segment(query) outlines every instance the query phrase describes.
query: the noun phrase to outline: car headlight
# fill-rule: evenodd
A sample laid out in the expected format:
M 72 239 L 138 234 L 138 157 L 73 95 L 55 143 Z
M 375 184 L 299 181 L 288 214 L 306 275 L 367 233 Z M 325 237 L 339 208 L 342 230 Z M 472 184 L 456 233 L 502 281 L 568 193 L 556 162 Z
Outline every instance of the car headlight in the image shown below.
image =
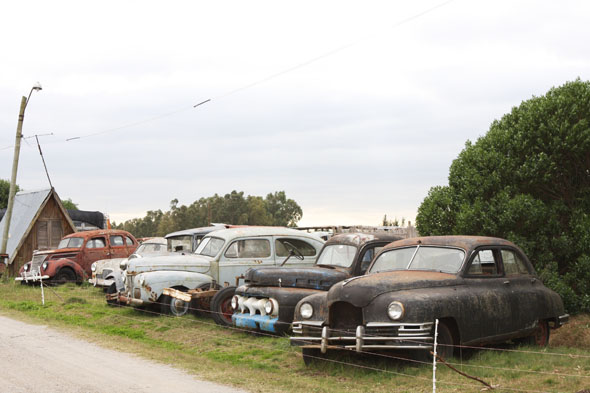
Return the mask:
M 127 260 L 123 260 L 120 262 L 120 266 L 119 266 L 121 270 L 126 270 L 127 266 Z
M 264 307 L 264 309 L 267 315 L 271 315 L 273 311 L 274 307 L 273 302 L 270 300 L 266 300 Z
M 313 314 L 313 306 L 309 303 L 305 302 L 307 303 L 303 303 L 300 307 L 300 313 L 303 319 L 310 319 Z
M 24 267 L 24 271 L 27 272 L 30 270 L 30 266 L 32 265 L 28 264 L 25 264 Z
M 42 270 L 46 270 L 48 266 L 48 262 L 46 261 L 42 263 Z
M 96 272 L 96 262 L 93 262 L 91 265 L 91 270 L 92 272 Z
M 387 313 L 390 319 L 394 320 L 398 320 L 402 318 L 404 314 L 404 307 L 402 303 L 397 301 L 393 301 L 395 302 L 390 303 L 387 308 Z

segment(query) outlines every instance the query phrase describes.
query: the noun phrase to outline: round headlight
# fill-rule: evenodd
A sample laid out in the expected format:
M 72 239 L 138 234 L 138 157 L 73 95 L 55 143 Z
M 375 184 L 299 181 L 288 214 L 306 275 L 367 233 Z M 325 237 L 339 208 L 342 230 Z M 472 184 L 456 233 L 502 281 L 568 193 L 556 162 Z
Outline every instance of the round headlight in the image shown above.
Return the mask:
M 238 308 L 238 304 L 239 300 L 238 296 L 233 296 L 231 302 L 231 306 L 233 310 L 236 310 Z
M 126 270 L 127 266 L 127 260 L 125 259 L 120 262 L 120 266 L 119 266 L 121 270 Z
M 93 262 L 91 265 L 91 271 L 94 272 L 96 271 L 96 262 Z
M 30 270 L 30 266 L 32 265 L 28 264 L 25 264 L 24 267 L 24 271 L 27 272 Z
M 403 304 L 397 301 L 393 301 L 395 302 L 390 303 L 387 309 L 387 313 L 390 319 L 394 320 L 398 320 L 402 318 L 404 314 L 404 308 Z
M 42 263 L 42 270 L 46 270 L 48 266 L 48 262 L 46 261 Z
M 271 315 L 273 311 L 274 307 L 273 302 L 270 300 L 266 300 L 266 302 L 264 306 L 264 309 L 267 315 Z
M 313 314 L 313 306 L 309 303 L 305 302 L 307 303 L 303 303 L 300 307 L 300 313 L 303 319 L 310 319 Z

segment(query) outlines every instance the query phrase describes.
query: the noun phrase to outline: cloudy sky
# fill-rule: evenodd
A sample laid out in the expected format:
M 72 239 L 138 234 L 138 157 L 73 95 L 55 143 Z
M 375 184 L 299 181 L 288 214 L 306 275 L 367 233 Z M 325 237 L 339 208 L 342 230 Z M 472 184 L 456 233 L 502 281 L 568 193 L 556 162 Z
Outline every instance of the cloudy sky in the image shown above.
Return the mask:
M 62 199 L 71 198 L 82 209 L 103 211 L 116 221 L 143 216 L 147 210 L 167 209 L 173 197 L 186 205 L 199 198 L 239 190 L 256 196 L 283 189 L 304 208 L 301 225 L 355 224 L 379 224 L 384 214 L 413 221 L 419 205 L 431 186 L 447 184 L 448 167 L 467 142 L 485 134 L 490 124 L 524 100 L 574 79 L 590 80 L 590 3 L 583 1 L 357 1 L 109 1 L 21 1 L 4 3 L 0 17 L 0 178 L 9 179 L 20 100 L 38 80 L 44 89 L 33 94 L 26 111 L 23 136 L 54 133 L 40 138 L 51 180 Z M 23 142 L 17 183 L 27 191 L 49 186 L 33 137 Z M 209 102 L 193 109 L 195 104 L 211 98 Z

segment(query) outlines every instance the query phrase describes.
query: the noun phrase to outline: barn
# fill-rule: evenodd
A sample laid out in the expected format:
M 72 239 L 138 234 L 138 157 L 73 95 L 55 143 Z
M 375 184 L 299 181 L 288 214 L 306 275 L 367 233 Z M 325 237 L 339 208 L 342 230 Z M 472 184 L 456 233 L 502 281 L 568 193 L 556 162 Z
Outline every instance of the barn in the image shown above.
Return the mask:
M 31 260 L 34 251 L 56 248 L 62 237 L 77 231 L 54 188 L 36 191 L 25 191 L 17 193 L 15 197 L 12 218 L 10 225 L 6 252 L 8 256 L 4 263 L 0 263 L 0 274 L 4 273 L 11 276 L 17 275 L 21 266 Z M 6 219 L 5 215 L 0 222 L 0 242 L 2 239 Z

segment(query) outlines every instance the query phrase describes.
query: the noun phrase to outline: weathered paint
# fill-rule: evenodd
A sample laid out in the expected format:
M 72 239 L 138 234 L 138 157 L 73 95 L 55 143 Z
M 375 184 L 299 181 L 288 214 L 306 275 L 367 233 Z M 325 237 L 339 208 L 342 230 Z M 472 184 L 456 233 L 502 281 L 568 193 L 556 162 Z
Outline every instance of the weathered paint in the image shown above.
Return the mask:
M 405 239 L 392 243 L 383 249 L 382 254 L 396 248 L 414 246 L 439 246 L 459 248 L 465 250 L 465 259 L 457 275 L 432 271 L 417 271 L 405 270 L 381 272 L 347 280 L 335 285 L 323 296 L 312 296 L 302 299 L 296 306 L 293 343 L 307 345 L 318 348 L 327 343 L 332 347 L 354 347 L 350 341 L 362 337 L 355 345 L 364 345 L 371 328 L 377 324 L 392 326 L 396 324 L 417 326 L 431 323 L 438 319 L 449 325 L 458 344 L 477 345 L 504 341 L 533 334 L 539 326 L 538 321 L 550 321 L 554 327 L 558 327 L 567 319 L 561 298 L 554 292 L 543 286 L 523 252 L 508 240 L 485 237 L 452 236 Z M 482 249 L 491 250 L 497 258 L 500 273 L 490 276 L 469 276 L 467 271 L 477 251 Z M 528 272 L 509 275 L 504 274 L 500 249 L 512 251 L 522 259 Z M 389 330 L 381 327 L 377 335 L 382 338 L 371 343 L 373 349 L 400 348 L 400 337 L 398 326 Z M 387 314 L 387 307 L 394 301 L 403 303 L 404 315 L 399 321 L 392 321 Z M 306 321 L 299 313 L 300 305 L 306 302 L 311 304 L 314 310 L 313 316 Z

